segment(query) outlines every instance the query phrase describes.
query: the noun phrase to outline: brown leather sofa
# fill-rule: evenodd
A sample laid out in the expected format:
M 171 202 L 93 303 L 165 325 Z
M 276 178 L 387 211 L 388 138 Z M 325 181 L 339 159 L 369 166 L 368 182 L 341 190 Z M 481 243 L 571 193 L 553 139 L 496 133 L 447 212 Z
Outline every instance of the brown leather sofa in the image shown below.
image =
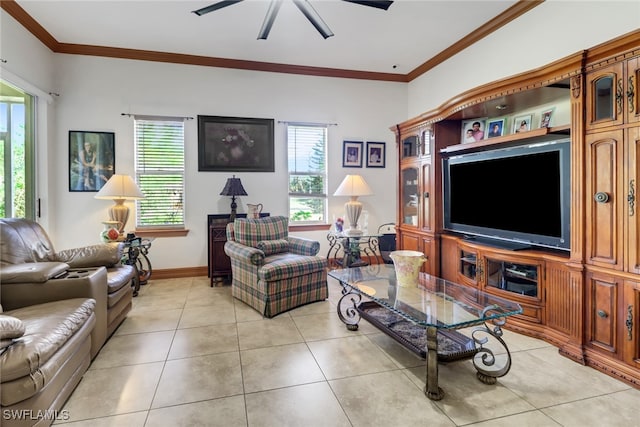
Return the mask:
M 122 243 L 99 244 L 56 252 L 46 232 L 37 222 L 21 218 L 1 218 L 0 225 L 0 296 L 4 310 L 10 310 L 54 300 L 74 298 L 93 298 L 96 302 L 95 313 L 96 325 L 92 333 L 91 358 L 95 357 L 108 338 L 126 317 L 132 306 L 133 291 L 131 283 L 136 273 L 134 267 L 120 264 L 123 247 Z
M 21 426 L 47 426 L 56 420 L 65 420 L 70 415 L 63 412 L 62 407 L 80 381 L 90 364 L 91 358 L 91 333 L 96 325 L 95 300 L 90 298 L 73 298 L 32 305 L 5 312 L 0 309 L 0 424 L 6 427 Z

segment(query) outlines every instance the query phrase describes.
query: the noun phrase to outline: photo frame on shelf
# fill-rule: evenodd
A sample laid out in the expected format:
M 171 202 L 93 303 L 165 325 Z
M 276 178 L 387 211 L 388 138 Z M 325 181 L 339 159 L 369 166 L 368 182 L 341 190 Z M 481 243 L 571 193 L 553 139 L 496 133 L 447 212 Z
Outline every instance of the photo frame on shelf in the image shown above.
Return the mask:
M 351 167 L 360 168 L 362 167 L 363 149 L 363 141 L 343 141 L 343 167 Z
M 512 133 L 516 133 L 527 132 L 531 130 L 532 118 L 532 114 L 525 115 L 514 116 L 513 124 Z
M 69 192 L 98 192 L 115 172 L 115 132 L 80 131 L 70 130 L 69 135 Z
M 366 166 L 369 168 L 385 168 L 386 144 L 383 142 L 370 142 L 368 141 L 366 145 Z
M 492 119 L 487 119 L 487 130 L 484 136 L 488 139 L 506 135 L 505 134 L 506 120 L 505 118 L 496 118 Z
M 216 116 L 206 116 L 198 115 L 198 171 L 256 172 L 275 172 L 274 142 L 274 119 L 256 118 L 247 118 Z
M 546 128 L 551 127 L 551 121 L 555 108 L 552 107 L 541 112 L 540 124 L 539 128 Z
M 483 118 L 479 118 L 468 120 L 463 120 L 461 130 L 461 143 L 471 143 L 480 141 L 485 139 L 486 125 L 487 117 Z

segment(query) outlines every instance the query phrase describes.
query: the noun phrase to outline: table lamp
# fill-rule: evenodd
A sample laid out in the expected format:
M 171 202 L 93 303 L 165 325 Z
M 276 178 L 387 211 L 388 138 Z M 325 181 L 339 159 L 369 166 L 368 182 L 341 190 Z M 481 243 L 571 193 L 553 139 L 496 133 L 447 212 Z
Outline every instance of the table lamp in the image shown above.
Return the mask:
M 246 190 L 244 189 L 240 179 L 235 177 L 234 174 L 232 178 L 228 178 L 224 188 L 219 195 L 232 196 L 231 208 L 231 212 L 230 217 L 231 221 L 235 220 L 236 214 L 237 205 L 235 201 L 236 196 L 240 196 L 247 195 Z
M 109 216 L 111 221 L 118 221 L 121 225 L 117 228 L 122 235 L 129 216 L 129 208 L 123 204 L 125 200 L 134 200 L 141 199 L 145 197 L 131 176 L 125 175 L 113 174 L 106 183 L 94 197 L 98 199 L 112 199 L 115 203 L 109 210 Z
M 349 222 L 349 229 L 345 230 L 344 234 L 348 236 L 362 236 L 362 231 L 357 229 L 358 225 L 357 223 L 362 210 L 362 203 L 357 200 L 359 196 L 373 195 L 372 191 L 364 179 L 359 175 L 347 175 L 334 193 L 334 196 L 349 196 L 350 200 L 345 203 L 345 209 L 346 217 Z

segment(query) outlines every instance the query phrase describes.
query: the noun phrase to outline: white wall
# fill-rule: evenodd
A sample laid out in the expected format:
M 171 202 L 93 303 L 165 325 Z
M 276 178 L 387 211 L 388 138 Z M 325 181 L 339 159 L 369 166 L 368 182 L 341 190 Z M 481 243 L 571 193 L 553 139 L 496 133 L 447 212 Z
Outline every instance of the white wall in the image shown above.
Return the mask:
M 287 214 L 287 166 L 285 126 L 277 121 L 337 123 L 329 128 L 329 194 L 333 193 L 346 173 L 361 173 L 375 192 L 375 196 L 362 199 L 373 225 L 395 220 L 395 141 L 388 125 L 406 118 L 406 84 L 302 76 L 70 55 L 57 55 L 56 60 L 56 90 L 61 95 L 57 104 L 57 132 L 52 142 L 58 167 L 50 176 L 55 183 L 58 208 L 55 215 L 56 245 L 69 247 L 96 242 L 111 201 L 93 199 L 94 193 L 68 192 L 68 130 L 110 131 L 116 134 L 116 172 L 134 174 L 133 119 L 121 116 L 121 113 L 180 116 L 217 115 L 275 119 L 275 173 L 238 173 L 249 196 L 239 198 L 239 212 L 246 212 L 246 203 L 262 203 L 266 212 L 283 215 Z M 157 239 L 153 244 L 152 261 L 157 268 L 193 267 L 207 265 L 207 214 L 230 212 L 230 198 L 218 195 L 231 172 L 197 172 L 197 119 L 185 123 L 186 155 L 186 226 L 190 231 L 189 236 Z M 341 163 L 343 138 L 387 142 L 387 169 L 343 169 Z M 345 199 L 330 197 L 330 214 L 342 215 Z M 326 251 L 326 232 L 303 234 L 321 240 Z M 135 224 L 131 218 L 128 229 Z
M 414 117 L 438 107 L 446 101 L 465 91 L 481 85 L 536 68 L 597 45 L 634 30 L 640 28 L 640 0 L 615 1 L 547 0 L 524 15 L 466 49 L 413 81 L 409 85 L 408 117 Z

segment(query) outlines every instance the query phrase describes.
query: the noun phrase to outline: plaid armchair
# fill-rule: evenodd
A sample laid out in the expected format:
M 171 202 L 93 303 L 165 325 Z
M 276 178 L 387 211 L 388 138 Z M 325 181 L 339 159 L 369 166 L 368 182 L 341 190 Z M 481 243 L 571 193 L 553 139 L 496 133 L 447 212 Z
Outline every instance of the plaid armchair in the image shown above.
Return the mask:
M 302 305 L 326 299 L 328 295 L 326 261 L 323 257 L 316 256 L 320 247 L 319 242 L 288 235 L 288 218 L 281 215 L 256 219 L 237 219 L 226 226 L 227 240 L 225 244 L 225 253 L 231 258 L 232 276 L 232 292 L 233 296 L 251 306 L 268 318 Z

